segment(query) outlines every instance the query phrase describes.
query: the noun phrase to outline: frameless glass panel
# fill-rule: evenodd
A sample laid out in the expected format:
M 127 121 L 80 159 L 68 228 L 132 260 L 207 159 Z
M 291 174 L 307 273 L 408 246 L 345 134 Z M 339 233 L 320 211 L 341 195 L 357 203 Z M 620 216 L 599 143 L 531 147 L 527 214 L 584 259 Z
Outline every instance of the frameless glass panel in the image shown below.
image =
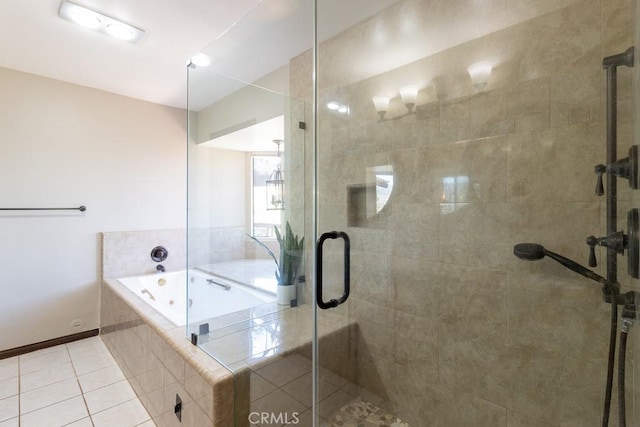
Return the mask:
M 308 49 L 312 46 L 311 20 L 303 15 L 313 10 L 308 3 L 263 1 L 203 51 L 211 60 L 211 66 L 192 66 L 188 68 L 189 86 L 188 266 L 188 336 L 218 363 L 233 372 L 231 418 L 219 425 L 256 425 L 255 420 L 289 420 L 307 411 L 311 404 L 304 405 L 282 389 L 273 398 L 289 396 L 283 409 L 282 399 L 271 402 L 267 396 L 291 382 L 290 374 L 310 370 L 310 350 L 312 338 L 312 319 L 308 293 L 305 288 L 305 217 L 305 145 L 307 138 L 305 127 L 305 103 L 290 96 L 289 59 L 301 53 L 300 42 Z M 224 400 L 225 415 L 229 412 L 229 400 Z

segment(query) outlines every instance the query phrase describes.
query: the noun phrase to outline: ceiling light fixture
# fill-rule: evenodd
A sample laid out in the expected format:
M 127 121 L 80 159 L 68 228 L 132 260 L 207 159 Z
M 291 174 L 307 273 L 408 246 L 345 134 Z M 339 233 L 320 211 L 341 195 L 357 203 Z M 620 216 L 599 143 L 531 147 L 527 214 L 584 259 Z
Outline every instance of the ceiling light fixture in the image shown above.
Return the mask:
M 145 31 L 125 23 L 119 20 L 88 8 L 65 0 L 63 0 L 58 11 L 60 17 L 80 25 L 111 36 L 118 39 L 135 43 L 144 35 Z
M 100 18 L 96 14 L 89 10 L 81 8 L 71 8 L 69 15 L 72 21 L 84 27 L 92 29 L 96 29 L 101 26 L 101 22 Z
M 193 65 L 203 67 L 209 66 L 211 62 L 211 58 L 207 55 L 203 53 L 198 53 L 190 58 L 188 62 L 188 65 L 192 64 Z
M 133 39 L 135 35 L 133 29 L 129 25 L 117 24 L 113 23 L 106 26 L 106 30 L 108 34 L 115 38 L 122 40 L 129 41 Z

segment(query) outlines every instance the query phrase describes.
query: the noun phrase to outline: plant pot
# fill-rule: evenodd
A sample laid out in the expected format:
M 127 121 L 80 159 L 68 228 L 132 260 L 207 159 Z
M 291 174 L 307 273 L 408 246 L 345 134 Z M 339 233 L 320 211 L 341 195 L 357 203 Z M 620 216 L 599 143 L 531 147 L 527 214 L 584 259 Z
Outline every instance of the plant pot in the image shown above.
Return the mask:
M 296 285 L 290 285 L 288 286 L 277 286 L 277 303 L 281 305 L 285 305 L 289 306 L 291 305 L 291 301 L 296 299 Z

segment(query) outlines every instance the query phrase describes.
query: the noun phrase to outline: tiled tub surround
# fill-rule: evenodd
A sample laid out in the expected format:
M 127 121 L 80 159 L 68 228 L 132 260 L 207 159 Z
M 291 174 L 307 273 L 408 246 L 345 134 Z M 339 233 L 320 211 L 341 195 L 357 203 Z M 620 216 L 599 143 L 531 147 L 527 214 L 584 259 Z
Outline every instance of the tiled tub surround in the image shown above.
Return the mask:
M 512 256 L 514 243 L 536 241 L 555 251 L 586 264 L 588 248 L 584 241 L 589 234 L 605 236 L 603 199 L 594 196 L 594 166 L 605 161 L 603 57 L 625 51 L 632 43 L 631 0 L 581 0 L 557 2 L 509 2 L 494 0 L 481 3 L 486 15 L 473 17 L 468 2 L 435 2 L 439 13 L 424 0 L 405 0 L 321 45 L 318 62 L 319 105 L 334 99 L 349 105 L 349 116 L 319 109 L 319 230 L 346 230 L 352 238 L 352 293 L 346 309 L 360 331 L 351 337 L 350 347 L 358 359 L 357 382 L 389 400 L 382 406 L 412 425 L 546 427 L 598 425 L 602 413 L 609 331 L 609 306 L 604 304 L 598 287 L 549 260 L 527 263 Z M 406 22 L 428 25 L 428 19 L 448 19 L 455 35 L 458 22 L 497 19 L 522 14 L 518 22 L 380 74 L 362 75 L 362 44 L 383 34 L 396 43 L 399 56 L 416 38 L 403 32 Z M 366 183 L 366 167 L 392 165 L 396 177 L 385 220 L 368 227 L 348 227 L 347 186 Z M 415 114 L 380 122 L 370 98 L 420 81 L 430 86 L 420 91 Z M 626 153 L 631 141 L 630 69 L 619 69 L 619 153 Z M 291 96 L 310 101 L 311 54 L 307 53 L 291 60 Z M 476 92 L 465 69 L 471 64 L 483 60 L 494 61 L 494 70 L 484 92 Z M 468 177 L 467 192 L 445 193 L 443 180 L 449 177 Z M 631 190 L 624 182 L 618 185 L 619 213 L 631 207 Z M 386 117 L 395 118 L 407 111 L 396 96 Z M 626 274 L 622 257 L 618 275 L 626 290 L 637 285 Z M 548 13 L 540 14 L 536 8 L 554 5 Z M 611 422 L 617 422 L 614 400 Z M 622 216 L 618 229 L 626 229 Z M 632 392 L 626 394 L 631 409 Z
M 208 337 L 201 336 L 202 348 L 193 345 L 185 338 L 185 327 L 176 327 L 115 279 L 105 279 L 102 287 L 101 328 L 102 338 L 154 421 L 159 426 L 181 425 L 198 427 L 209 426 L 221 427 L 250 425 L 248 416 L 253 412 L 296 413 L 300 415 L 301 425 L 310 425 L 311 409 L 311 358 L 312 314 L 308 305 L 278 311 L 250 321 L 240 319 L 229 322 L 226 327 L 214 327 Z M 357 329 L 357 325 L 345 323 L 346 317 L 335 314 L 323 318 L 320 324 L 321 335 L 319 349 L 322 358 L 321 375 L 321 415 L 328 419 L 359 395 L 364 395 L 373 404 L 383 403 L 384 398 L 368 393 L 353 381 L 356 370 L 354 356 L 348 351 L 349 339 Z M 184 406 L 182 425 L 178 424 L 174 412 L 176 392 L 181 396 Z M 228 369 L 210 355 L 215 355 Z
M 150 249 L 158 245 L 166 246 L 173 263 L 163 262 L 168 271 L 183 268 L 184 264 L 174 259 L 184 255 L 185 230 L 153 230 L 103 233 L 104 275 L 101 298 L 101 336 L 157 426 L 178 425 L 174 413 L 175 395 L 180 394 L 184 405 L 183 425 L 198 427 L 210 425 L 220 427 L 248 425 L 248 415 L 255 409 L 262 411 L 296 411 L 301 414 L 300 425 L 310 425 L 311 409 L 311 359 L 312 315 L 308 304 L 292 309 L 277 307 L 252 323 L 230 315 L 210 322 L 211 334 L 200 337 L 204 350 L 187 341 L 185 326 L 177 327 L 114 278 L 116 274 L 138 275 L 153 272 L 157 263 L 150 260 Z M 362 393 L 359 386 L 354 383 L 355 359 L 348 350 L 350 330 L 356 328 L 345 316 L 334 313 L 320 322 L 320 334 L 323 380 L 326 384 L 321 413 L 327 419 Z M 199 247 L 193 240 L 200 241 L 202 247 L 215 246 L 215 255 L 206 248 L 204 259 L 217 261 L 208 267 L 225 266 L 224 262 L 242 259 L 252 255 L 255 244 L 247 244 L 246 236 L 234 228 L 190 231 L 190 244 Z M 271 326 L 279 333 L 269 338 L 268 345 L 253 345 L 251 339 Z M 279 378 L 281 366 L 301 365 L 302 369 L 294 370 L 302 376 Z M 384 400 L 364 391 L 370 402 L 377 404 Z M 238 244 L 231 244 L 228 251 L 219 243 L 226 240 Z M 216 356 L 224 365 L 215 360 L 212 355 Z
M 186 251 L 187 233 L 185 229 L 153 230 L 108 232 L 102 233 L 103 262 L 103 277 L 110 278 L 124 277 L 155 272 L 157 264 L 161 264 L 169 271 L 183 270 L 186 266 Z M 205 229 L 191 229 L 189 237 L 191 265 L 197 265 L 235 260 L 254 257 L 252 245 L 247 245 L 247 238 L 242 227 L 222 227 Z M 159 263 L 152 261 L 150 257 L 151 249 L 159 245 L 163 246 L 169 251 L 166 261 Z
M 185 328 L 175 326 L 114 279 L 106 279 L 102 284 L 101 307 L 101 337 L 157 426 L 218 426 L 233 425 L 233 375 L 225 368 L 204 352 L 192 345 L 185 337 Z M 177 393 L 183 401 L 183 421 L 179 423 L 174 413 L 175 397 Z
M 168 272 L 184 269 L 186 265 L 186 233 L 184 229 L 176 229 L 174 230 L 153 230 L 106 232 L 102 233 L 102 277 L 109 278 L 124 277 L 155 272 L 157 264 L 162 264 Z M 168 256 L 166 260 L 160 263 L 155 262 L 150 258 L 151 250 L 157 246 L 164 246 L 168 252 Z

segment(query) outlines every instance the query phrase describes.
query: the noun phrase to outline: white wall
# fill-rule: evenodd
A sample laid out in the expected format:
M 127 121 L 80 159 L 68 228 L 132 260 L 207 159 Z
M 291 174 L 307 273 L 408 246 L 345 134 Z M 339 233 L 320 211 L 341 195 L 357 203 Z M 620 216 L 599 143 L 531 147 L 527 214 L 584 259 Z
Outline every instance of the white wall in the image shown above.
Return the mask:
M 67 83 L 0 68 L 0 207 L 61 207 L 87 205 L 87 212 L 54 213 L 0 212 L 0 350 L 16 347 L 95 328 L 99 326 L 99 260 L 98 233 L 102 231 L 184 228 L 186 199 L 186 112 Z M 83 326 L 74 330 L 70 325 L 74 319 L 81 319 Z

